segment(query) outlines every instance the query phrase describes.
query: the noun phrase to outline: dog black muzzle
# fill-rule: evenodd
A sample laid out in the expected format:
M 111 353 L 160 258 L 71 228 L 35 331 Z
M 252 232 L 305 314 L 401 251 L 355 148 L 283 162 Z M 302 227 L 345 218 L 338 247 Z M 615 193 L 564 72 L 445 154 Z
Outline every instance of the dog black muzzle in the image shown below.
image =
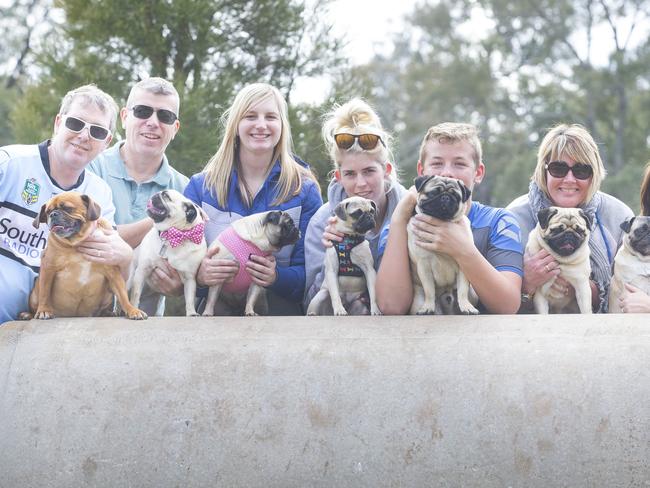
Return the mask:
M 375 227 L 376 223 L 372 215 L 368 214 L 363 214 L 357 221 L 353 226 L 354 231 L 359 234 L 364 234 Z
M 48 216 L 48 225 L 51 232 L 62 238 L 68 238 L 77 234 L 80 230 L 83 222 L 77 219 L 71 217 L 61 210 L 55 209 Z
M 443 193 L 427 199 L 419 203 L 419 207 L 423 213 L 442 220 L 449 221 L 457 214 L 460 202 L 459 198 L 455 194 Z
M 581 246 L 584 241 L 584 237 L 572 231 L 567 230 L 567 231 L 547 239 L 547 241 L 552 250 L 561 256 L 568 256 L 572 254 Z
M 148 202 L 146 212 L 149 217 L 153 219 L 155 223 L 159 223 L 166 219 L 169 213 L 167 208 L 162 200 L 161 192 L 158 192 L 151 197 Z

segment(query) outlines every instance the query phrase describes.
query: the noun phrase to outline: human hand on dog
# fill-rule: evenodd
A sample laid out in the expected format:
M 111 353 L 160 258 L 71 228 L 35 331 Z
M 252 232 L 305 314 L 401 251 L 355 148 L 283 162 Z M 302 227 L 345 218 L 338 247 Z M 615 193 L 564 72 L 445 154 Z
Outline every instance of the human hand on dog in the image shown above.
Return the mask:
M 221 249 L 217 246 L 209 248 L 205 256 L 201 262 L 197 275 L 197 283 L 202 286 L 213 286 L 232 281 L 239 269 L 239 263 L 231 259 L 211 259 Z
M 469 220 L 465 218 L 460 219 L 457 221 L 445 221 L 423 214 L 417 214 L 410 222 L 411 228 L 417 238 L 415 243 L 419 246 L 427 250 L 446 254 L 450 256 L 460 263 L 465 258 L 478 251 L 473 243 L 473 237 Z
M 171 267 L 166 259 L 162 260 L 163 265 L 154 268 L 149 278 L 149 282 L 153 291 L 160 293 L 167 296 L 181 296 L 183 293 L 183 283 L 177 271 Z
M 391 222 L 395 222 L 396 220 L 400 220 L 405 223 L 408 222 L 413 215 L 417 202 L 417 192 L 415 187 L 411 187 L 402 197 L 398 203 L 391 217 Z
M 524 293 L 532 294 L 542 285 L 560 274 L 559 264 L 547 250 L 543 249 L 532 255 L 524 253 L 524 275 L 522 283 L 522 289 Z M 572 288 L 563 278 L 562 281 Z M 563 286 L 561 282 L 557 287 Z M 562 289 L 562 294 L 564 294 L 564 289 Z
M 112 265 L 116 265 L 123 268 L 129 264 L 133 255 L 133 250 L 119 235 L 114 229 L 98 229 L 82 242 L 76 249 L 89 261 L 101 264 Z
M 267 257 L 255 255 L 251 255 L 246 265 L 246 269 L 252 277 L 252 281 L 256 284 L 263 287 L 271 286 L 277 280 L 276 267 L 276 261 L 273 255 Z
M 624 313 L 646 313 L 650 312 L 650 296 L 639 289 L 625 282 L 625 291 L 618 299 L 620 310 Z
M 321 241 L 326 249 L 333 246 L 332 240 L 333 241 L 341 242 L 344 238 L 344 234 L 337 231 L 336 228 L 336 224 L 338 220 L 337 216 L 332 216 L 328 218 L 327 225 L 324 230 L 323 235 Z

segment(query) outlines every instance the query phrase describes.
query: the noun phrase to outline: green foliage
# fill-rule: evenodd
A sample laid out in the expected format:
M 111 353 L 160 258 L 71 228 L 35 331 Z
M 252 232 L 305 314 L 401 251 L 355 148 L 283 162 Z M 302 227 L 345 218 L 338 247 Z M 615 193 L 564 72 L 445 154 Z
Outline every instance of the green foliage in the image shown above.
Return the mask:
M 248 82 L 267 81 L 288 95 L 296 77 L 322 73 L 329 65 L 338 63 L 338 42 L 330 35 L 328 26 L 322 23 L 320 14 L 327 5 L 327 1 L 316 1 L 309 4 L 296 0 L 212 0 L 192 1 L 188 0 L 131 2 L 123 0 L 98 1 L 60 0 L 58 4 L 67 20 L 54 31 L 55 40 L 41 51 L 37 59 L 43 75 L 25 93 L 25 97 L 13 110 L 12 119 L 17 125 L 13 135 L 25 137 L 50 129 L 56 107 L 52 100 L 59 100 L 69 89 L 92 81 L 123 104 L 130 88 L 142 75 L 160 76 L 173 81 L 181 97 L 181 130 L 166 152 L 173 165 L 187 175 L 200 171 L 218 146 L 220 134 L 220 117 L 238 90 Z

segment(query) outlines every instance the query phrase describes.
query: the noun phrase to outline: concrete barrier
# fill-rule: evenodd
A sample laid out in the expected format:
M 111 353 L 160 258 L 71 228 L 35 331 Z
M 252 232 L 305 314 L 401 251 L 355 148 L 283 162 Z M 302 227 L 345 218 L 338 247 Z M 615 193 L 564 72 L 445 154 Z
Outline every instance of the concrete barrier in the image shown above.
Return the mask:
M 380 486 L 583 487 L 650 486 L 650 320 L 643 315 L 533 316 L 327 318 L 167 318 L 135 323 L 122 319 L 68 319 L 9 323 L 0 328 L 0 479 L 1 487 L 192 487 L 279 486 L 376 487 Z

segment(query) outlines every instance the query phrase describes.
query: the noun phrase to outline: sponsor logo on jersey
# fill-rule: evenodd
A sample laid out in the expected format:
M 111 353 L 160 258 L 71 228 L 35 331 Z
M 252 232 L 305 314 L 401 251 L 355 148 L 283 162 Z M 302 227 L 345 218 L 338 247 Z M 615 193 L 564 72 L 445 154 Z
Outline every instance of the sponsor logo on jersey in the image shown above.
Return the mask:
M 21 194 L 22 199 L 27 205 L 31 205 L 37 202 L 39 197 L 40 189 L 40 185 L 36 182 L 35 178 L 30 178 L 25 181 L 25 184 L 23 190 Z

